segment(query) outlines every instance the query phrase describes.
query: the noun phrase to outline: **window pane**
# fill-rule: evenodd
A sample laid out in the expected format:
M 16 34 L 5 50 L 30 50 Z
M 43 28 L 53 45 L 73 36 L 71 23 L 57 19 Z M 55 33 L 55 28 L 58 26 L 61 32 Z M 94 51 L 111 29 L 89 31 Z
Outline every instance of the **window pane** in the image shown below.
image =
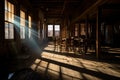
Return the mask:
M 20 17 L 25 19 L 25 11 L 24 13 L 21 9 L 20 11 Z
M 20 24 L 21 26 L 25 26 L 25 11 L 24 13 L 21 9 L 20 14 L 20 18 L 21 16 L 20 20 Z
M 23 25 L 25 28 L 25 19 L 23 19 Z
M 14 6 L 15 5 L 11 4 L 11 12 L 14 13 Z
M 60 32 L 60 25 L 55 25 L 55 36 L 59 36 Z
M 9 39 L 13 39 L 14 37 L 14 26 L 13 28 L 14 25 L 10 23 L 9 26 Z
M 14 23 L 14 14 L 11 14 L 12 18 L 11 17 L 11 22 Z
M 20 37 L 23 38 L 23 31 L 21 26 L 20 29 Z
M 78 36 L 78 30 L 79 24 L 75 24 L 75 36 Z
M 8 24 L 9 23 L 5 22 L 5 39 L 8 39 Z
M 78 36 L 78 34 L 76 30 L 75 32 L 75 36 Z
M 48 30 L 53 30 L 53 25 L 48 25 Z
M 5 10 L 5 20 L 8 20 L 8 11 Z
M 25 21 L 22 17 L 20 22 L 21 24 L 22 27 L 23 25 L 25 28 Z
M 9 11 L 8 13 L 8 21 L 11 22 L 12 16 L 12 15 Z
M 81 24 L 81 35 L 85 35 L 85 24 Z
M 22 27 L 21 25 L 20 30 L 20 35 L 21 39 L 25 39 L 25 27 Z
M 8 2 L 8 11 L 11 11 L 11 4 L 12 3 Z
M 7 4 L 7 0 L 5 0 L 5 10 L 9 9 L 8 8 Z
M 28 21 L 29 19 L 29 27 L 31 27 L 31 17 L 30 15 Z
M 10 13 L 9 19 L 10 17 L 10 22 L 12 22 L 12 13 Z
M 31 29 L 29 27 L 29 39 L 31 36 Z M 39 31 L 37 32 L 39 33 Z M 39 35 L 40 34 L 38 34 L 38 35 Z
M 23 26 L 23 39 L 25 39 L 25 28 Z
M 29 25 L 28 23 L 29 31 L 29 35 L 28 35 L 30 39 L 31 35 L 31 16 L 28 16 L 28 21 Z M 39 32 L 39 31 L 38 30 L 38 32 Z M 38 33 L 38 35 L 39 35 L 39 34 Z
M 14 37 L 14 23 L 13 25 L 14 21 L 14 5 L 9 2 L 6 0 L 5 1 L 5 39 L 13 39 Z
M 21 9 L 20 12 L 20 35 L 21 39 L 25 39 L 25 11 L 24 13 Z
M 48 37 L 52 37 L 53 35 L 53 25 L 48 25 Z
M 55 31 L 60 31 L 60 25 L 55 25 Z

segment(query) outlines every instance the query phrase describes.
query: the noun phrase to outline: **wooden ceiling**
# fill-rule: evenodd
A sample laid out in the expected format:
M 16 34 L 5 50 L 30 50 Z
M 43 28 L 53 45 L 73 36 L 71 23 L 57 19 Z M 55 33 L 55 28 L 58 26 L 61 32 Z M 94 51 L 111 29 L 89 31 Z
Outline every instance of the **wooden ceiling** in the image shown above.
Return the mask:
M 64 15 L 69 15 L 73 14 L 77 9 L 78 11 L 78 7 L 79 9 L 80 7 L 84 1 L 87 1 L 85 0 L 29 0 L 31 4 L 32 4 L 34 8 L 38 8 L 42 10 L 44 13 L 46 17 L 50 17 L 55 18 L 64 17 Z
M 110 4 L 113 3 L 117 3 L 119 2 L 120 4 L 120 1 L 118 0 L 28 0 L 31 4 L 33 7 L 34 8 L 41 9 L 43 12 L 46 18 L 62 18 L 67 16 L 68 17 L 72 20 L 70 21 L 76 22 L 74 21 L 79 21 L 77 20 L 87 17 L 84 15 L 91 14 L 92 17 L 96 17 L 95 14 L 96 10 L 97 12 L 97 7 L 102 4 L 106 3 Z M 109 12 L 110 11 L 107 11 L 107 15 Z

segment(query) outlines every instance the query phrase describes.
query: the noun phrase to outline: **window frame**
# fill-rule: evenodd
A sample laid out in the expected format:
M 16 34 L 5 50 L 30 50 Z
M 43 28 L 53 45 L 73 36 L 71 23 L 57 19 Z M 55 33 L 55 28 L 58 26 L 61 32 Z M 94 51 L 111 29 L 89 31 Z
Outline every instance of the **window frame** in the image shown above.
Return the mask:
M 28 15 L 28 38 L 30 39 L 32 36 L 32 19 L 31 15 Z
M 26 12 L 22 9 L 20 9 L 20 39 L 24 40 L 25 38 L 26 40 Z M 21 13 L 21 12 L 24 13 L 24 17 Z
M 53 37 L 54 35 L 53 36 L 54 32 L 53 34 L 54 28 L 53 29 L 54 25 L 53 24 L 48 24 L 47 27 L 47 34 L 48 32 L 47 36 L 49 37 Z M 52 27 L 51 33 L 52 31 L 52 36 L 49 36 L 49 28 L 48 30 L 49 26 L 49 25 L 53 26 Z
M 60 35 L 60 25 L 59 24 L 55 24 L 54 27 L 54 29 L 55 37 L 59 37 Z M 59 30 L 56 30 L 56 26 L 59 26 Z M 56 31 L 59 31 L 59 34 L 57 36 Z
M 15 5 L 7 0 L 5 0 L 4 11 L 4 39 L 7 40 L 15 40 L 15 29 L 14 31 L 15 26 L 14 22 L 15 18 Z M 6 23 L 8 25 L 7 28 L 8 28 L 7 31 L 8 32 L 6 35 Z M 10 25 L 14 25 L 12 27 L 12 29 Z M 8 35 L 7 37 L 5 36 Z M 11 36 L 12 34 L 12 38 Z

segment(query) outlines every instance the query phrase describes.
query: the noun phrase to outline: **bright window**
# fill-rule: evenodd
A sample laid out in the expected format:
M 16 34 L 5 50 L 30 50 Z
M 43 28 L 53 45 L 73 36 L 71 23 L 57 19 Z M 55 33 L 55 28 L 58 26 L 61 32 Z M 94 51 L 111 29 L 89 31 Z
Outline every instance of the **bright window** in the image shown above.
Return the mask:
M 20 11 L 20 37 L 21 39 L 25 39 L 25 12 L 21 10 Z
M 79 24 L 75 24 L 75 36 L 78 36 L 78 32 Z
M 48 25 L 48 37 L 52 37 L 53 35 L 53 25 Z
M 55 31 L 55 36 L 59 36 L 60 34 L 60 25 L 54 25 L 55 29 L 54 27 Z
M 81 34 L 80 32 L 81 35 L 86 35 L 85 30 L 85 24 L 81 24 L 81 32 L 80 30 Z
M 5 39 L 14 39 L 14 5 L 6 0 L 5 1 Z
M 31 29 L 32 25 L 31 20 L 31 16 L 28 16 L 28 21 L 29 33 L 29 39 L 31 36 Z

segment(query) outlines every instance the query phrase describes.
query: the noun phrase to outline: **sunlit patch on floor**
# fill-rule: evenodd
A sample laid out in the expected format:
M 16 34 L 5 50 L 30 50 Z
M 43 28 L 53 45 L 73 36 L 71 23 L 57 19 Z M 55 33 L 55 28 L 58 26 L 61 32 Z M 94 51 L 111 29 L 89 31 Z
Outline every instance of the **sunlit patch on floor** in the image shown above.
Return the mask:
M 119 70 L 118 70 L 115 68 L 120 66 L 118 65 L 112 64 L 105 62 L 101 62 L 94 60 L 88 60 L 83 58 L 68 56 L 70 55 L 64 55 L 64 53 L 57 53 L 54 51 L 52 50 L 55 50 L 47 47 L 53 47 L 51 46 L 53 45 L 46 47 L 43 51 L 41 55 L 41 56 L 40 60 L 39 58 L 34 61 L 33 65 L 31 65 L 31 68 L 36 71 L 42 74 L 48 78 L 49 76 L 50 80 L 101 80 L 105 79 L 105 80 L 109 78 L 117 79 L 120 78 L 120 74 Z M 71 54 L 73 53 L 68 53 Z M 78 56 L 80 56 L 79 54 Z

